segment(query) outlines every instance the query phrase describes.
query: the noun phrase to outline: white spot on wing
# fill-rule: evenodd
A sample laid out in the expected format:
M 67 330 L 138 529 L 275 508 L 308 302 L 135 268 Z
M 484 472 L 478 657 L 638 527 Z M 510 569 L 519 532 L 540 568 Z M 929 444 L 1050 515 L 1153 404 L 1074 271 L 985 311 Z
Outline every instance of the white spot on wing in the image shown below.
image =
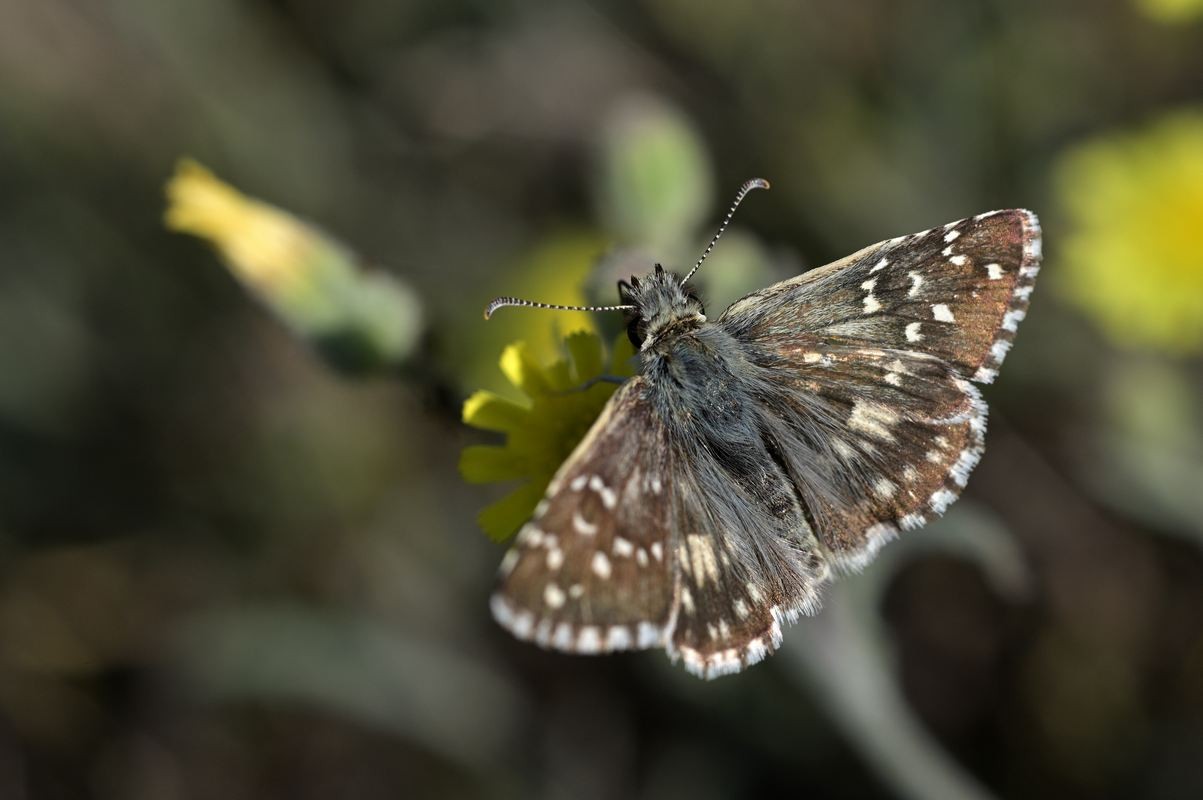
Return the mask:
M 565 593 L 554 583 L 548 583 L 545 588 L 544 593 L 544 601 L 549 608 L 558 609 L 564 605 L 566 598 Z
M 619 536 L 615 536 L 612 548 L 614 555 L 621 557 L 630 557 L 634 552 L 634 545 L 628 540 Z
M 617 625 L 609 628 L 606 640 L 606 649 L 611 651 L 629 649 L 631 645 L 631 635 L 629 629 L 625 626 Z
M 712 544 L 708 538 L 700 535 L 692 534 L 687 536 L 688 545 L 692 560 L 693 576 L 699 586 L 704 585 L 706 579 L 717 581 L 719 576 L 718 567 Z
M 589 654 L 593 654 L 601 652 L 601 644 L 600 631 L 597 626 L 582 626 L 578 634 L 577 645 L 577 650 L 582 653 Z
M 552 645 L 558 649 L 563 650 L 571 650 L 574 636 L 572 625 L 566 622 L 562 622 L 556 626 L 552 640 Z
M 934 319 L 941 322 L 950 323 L 955 322 L 955 318 L 948 306 L 941 303 L 932 305 L 931 308 Z
M 597 576 L 603 580 L 609 579 L 612 571 L 611 563 L 608 557 L 600 551 L 594 553 L 591 565 L 591 569 Z
M 883 257 L 875 266 L 870 269 L 870 274 L 874 273 L 880 270 L 885 268 L 889 262 L 887 258 Z
M 934 512 L 938 514 L 943 514 L 946 509 L 955 501 L 956 496 L 952 491 L 943 488 L 933 493 L 928 504 Z
M 880 310 L 882 306 L 880 302 L 874 297 L 873 293 L 876 283 L 876 279 L 871 279 L 861 283 L 861 288 L 866 291 L 866 295 L 863 300 L 864 309 L 863 314 L 871 314 Z
M 838 438 L 831 441 L 832 447 L 840 458 L 846 462 L 850 462 L 857 458 L 857 453 L 853 447 L 843 440 Z
M 1023 320 L 1026 315 L 1026 309 L 1012 309 L 1005 314 L 1002 324 L 1002 329 L 1012 332 L 1016 331 L 1019 322 Z
M 544 534 L 542 530 L 535 526 L 529 524 L 523 528 L 518 537 L 518 543 L 526 547 L 535 548 L 540 546 L 544 539 Z
M 982 367 L 974 373 L 973 380 L 982 383 L 992 383 L 997 376 L 997 370 L 992 368 Z
M 922 275 L 915 271 L 910 271 L 907 276 L 912 280 L 912 285 L 908 291 L 908 296 L 913 297 L 917 295 L 924 281 L 924 279 Z
M 944 239 L 945 243 L 951 243 L 960 236 L 960 232 L 956 230 L 951 230 L 945 234 Z
M 871 401 L 857 400 L 854 405 L 848 421 L 849 426 L 856 430 L 884 440 L 893 440 L 893 434 L 889 428 L 898 422 L 898 415 L 888 407 Z
M 958 266 L 965 266 L 968 262 L 968 257 L 962 254 L 958 254 L 950 257 L 949 260 L 953 265 Z
M 905 335 L 908 342 L 918 342 L 924 338 L 920 332 L 921 323 L 917 322 L 911 322 L 905 326 Z
M 575 530 L 583 535 L 590 536 L 594 535 L 598 529 L 598 524 L 590 522 L 584 519 L 579 510 L 573 512 L 572 523 Z
M 662 633 L 661 629 L 648 622 L 640 622 L 637 629 L 637 635 L 636 642 L 638 648 L 649 648 L 661 644 L 662 640 Z
M 503 557 L 499 569 L 501 576 L 507 576 L 511 573 L 519 558 L 519 553 L 517 549 L 511 548 Z
M 986 265 L 987 274 L 990 280 L 998 280 L 1002 278 L 1004 274 L 1004 271 L 999 263 L 991 263 Z

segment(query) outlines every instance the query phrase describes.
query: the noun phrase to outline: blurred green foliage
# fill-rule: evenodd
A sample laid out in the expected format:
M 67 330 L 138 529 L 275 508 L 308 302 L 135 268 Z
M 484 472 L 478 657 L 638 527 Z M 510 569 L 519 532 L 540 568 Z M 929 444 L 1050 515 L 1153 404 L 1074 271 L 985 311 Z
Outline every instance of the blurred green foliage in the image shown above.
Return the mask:
M 836 797 L 1199 797 L 1203 791 L 1203 580 L 1198 497 L 1203 475 L 1199 326 L 1199 120 L 1203 36 L 1194 0 L 1026 3 L 643 2 L 494 4 L 433 2 L 18 0 L 0 6 L 0 650 L 0 797 L 130 798 L 725 797 L 787 792 Z M 513 641 L 489 621 L 486 599 L 501 551 L 477 532 L 476 512 L 507 489 L 463 484 L 458 453 L 495 435 L 464 429 L 462 400 L 480 386 L 520 403 L 497 360 L 515 340 L 539 369 L 561 357 L 567 333 L 617 334 L 618 319 L 509 309 L 486 325 L 479 312 L 497 294 L 563 303 L 614 299 L 615 279 L 694 263 L 739 182 L 760 174 L 775 187 L 750 199 L 699 276 L 712 314 L 745 291 L 840 257 L 866 244 L 996 207 L 1030 206 L 1045 220 L 1046 266 L 1016 346 L 993 387 L 987 455 L 949 518 L 888 548 L 879 563 L 835 587 L 822 614 L 789 630 L 783 652 L 743 675 L 703 685 L 653 654 L 587 660 L 556 656 Z M 368 351 L 414 367 L 351 382 L 321 357 L 322 337 L 267 290 L 242 291 L 206 248 L 162 228 L 162 184 L 182 154 L 193 154 L 245 197 L 262 197 L 328 249 L 333 279 L 309 299 L 368 325 Z

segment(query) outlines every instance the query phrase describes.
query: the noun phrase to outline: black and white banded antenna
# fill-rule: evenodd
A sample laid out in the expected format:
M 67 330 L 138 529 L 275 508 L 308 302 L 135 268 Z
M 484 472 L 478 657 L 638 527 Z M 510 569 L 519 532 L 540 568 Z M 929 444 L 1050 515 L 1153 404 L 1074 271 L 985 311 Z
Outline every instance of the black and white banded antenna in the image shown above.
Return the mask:
M 504 307 L 524 307 L 554 310 L 595 312 L 600 311 L 620 311 L 635 310 L 636 306 L 628 304 L 601 306 L 581 306 L 552 304 L 533 301 L 512 297 L 497 297 L 489 303 L 484 312 L 484 317 L 487 321 L 497 309 Z M 698 269 L 710 253 L 730 222 L 735 211 L 748 193 L 755 189 L 770 189 L 770 182 L 761 178 L 755 178 L 745 182 L 740 188 L 723 222 L 695 265 L 680 283 L 682 287 Z
M 484 312 L 484 317 L 487 321 L 497 309 L 504 307 L 524 307 L 568 311 L 585 311 L 589 312 L 602 311 L 614 311 L 635 310 L 635 305 L 589 306 L 582 306 L 551 304 L 531 301 L 513 297 L 497 297 L 489 303 Z
M 754 178 L 745 182 L 740 188 L 724 220 L 697 262 L 687 275 L 683 278 L 680 285 L 684 285 L 700 267 L 710 253 L 730 222 L 736 210 L 748 193 L 755 189 L 770 189 L 770 184 L 767 180 L 760 178 Z

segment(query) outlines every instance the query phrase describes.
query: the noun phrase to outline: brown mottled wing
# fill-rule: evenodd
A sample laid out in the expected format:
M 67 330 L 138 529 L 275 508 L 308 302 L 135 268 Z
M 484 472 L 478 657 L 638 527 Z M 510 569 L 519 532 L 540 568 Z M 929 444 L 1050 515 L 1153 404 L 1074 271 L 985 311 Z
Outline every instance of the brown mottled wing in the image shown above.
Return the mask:
M 501 563 L 499 585 L 491 601 L 495 619 L 516 636 L 548 648 L 577 653 L 593 653 L 666 646 L 673 622 L 675 570 L 671 551 L 670 451 L 665 426 L 644 396 L 645 379 L 637 376 L 619 387 L 592 428 L 553 479 L 532 520 L 523 527 Z
M 1023 209 L 987 213 L 868 247 L 840 261 L 747 296 L 729 307 L 718 323 L 748 346 L 755 364 L 784 389 L 771 405 L 781 419 L 783 441 L 803 442 L 806 464 L 790 451 L 782 454 L 818 536 L 837 567 L 860 569 L 898 530 L 919 527 L 932 515 L 941 514 L 959 494 L 983 450 L 987 409 L 972 381 L 993 381 L 1027 309 L 1041 255 L 1040 226 L 1034 214 Z
M 697 474 L 684 481 L 676 512 L 678 537 L 673 551 L 678 569 L 678 605 L 668 653 L 675 659 L 680 657 L 688 671 L 706 679 L 739 671 L 773 653 L 782 641 L 782 621 L 791 621 L 800 613 L 814 613 L 819 607 L 819 593 L 830 573 L 810 528 L 781 468 L 767 457 L 752 470 L 746 471 L 699 456 L 690 459 L 696 472 L 715 471 L 711 475 Z M 720 487 L 735 502 L 719 503 L 705 496 L 704 486 Z M 740 513 L 724 520 L 720 514 L 738 509 Z M 769 533 L 759 537 L 753 531 Z

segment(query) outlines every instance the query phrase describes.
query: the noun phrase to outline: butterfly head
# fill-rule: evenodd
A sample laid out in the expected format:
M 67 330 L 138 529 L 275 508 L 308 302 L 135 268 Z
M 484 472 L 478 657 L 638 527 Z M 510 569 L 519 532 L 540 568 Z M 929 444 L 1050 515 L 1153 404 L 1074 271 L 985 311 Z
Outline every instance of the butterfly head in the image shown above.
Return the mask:
M 625 308 L 628 338 L 637 349 L 649 346 L 669 332 L 682 332 L 706 321 L 702 302 L 693 288 L 683 283 L 680 276 L 656 264 L 654 271 L 640 278 L 633 276 L 630 281 L 618 281 L 619 299 Z

